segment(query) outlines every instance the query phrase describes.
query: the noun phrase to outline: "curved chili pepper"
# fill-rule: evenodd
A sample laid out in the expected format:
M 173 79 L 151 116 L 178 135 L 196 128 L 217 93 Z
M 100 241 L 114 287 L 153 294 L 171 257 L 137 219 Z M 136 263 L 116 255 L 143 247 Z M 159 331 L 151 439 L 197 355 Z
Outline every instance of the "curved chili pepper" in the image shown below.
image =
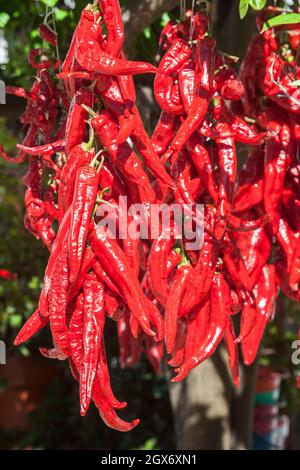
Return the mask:
M 160 118 L 156 127 L 152 135 L 151 140 L 155 151 L 158 156 L 161 157 L 167 149 L 171 142 L 174 134 L 179 124 L 177 116 L 176 116 L 171 113 L 162 112 Z
M 69 275 L 68 252 L 68 230 L 63 241 L 61 251 L 56 260 L 48 296 L 49 296 L 49 311 L 50 327 L 53 339 L 53 343 L 56 349 L 68 357 L 70 354 L 70 340 L 66 316 L 68 300 Z
M 53 68 L 54 70 L 59 68 L 60 64 L 59 60 L 42 59 L 39 63 L 35 61 L 37 58 L 43 56 L 43 50 L 39 48 L 37 49 L 32 49 L 29 54 L 28 59 L 29 64 L 35 69 L 40 70 L 46 69 Z
M 120 402 L 115 396 L 113 392 L 111 387 L 109 373 L 106 356 L 104 340 L 103 334 L 100 341 L 100 350 L 98 367 L 97 374 L 103 393 L 113 408 L 118 409 L 123 409 L 127 406 L 127 402 Z
M 30 147 L 19 144 L 17 144 L 17 147 L 22 151 L 27 153 L 27 154 L 35 156 L 44 154 L 49 153 L 54 153 L 64 149 L 65 145 L 65 140 L 60 140 L 50 144 L 40 145 L 42 146 Z
M 47 265 L 44 276 L 43 284 L 43 288 L 39 300 L 39 308 L 40 314 L 44 316 L 48 316 L 48 303 L 47 301 L 53 275 L 55 264 L 62 250 L 64 240 L 68 231 L 70 220 L 71 212 L 69 209 L 66 213 L 61 223 L 54 243 L 51 252 Z
M 257 316 L 255 324 L 252 330 L 246 338 L 242 342 L 242 349 L 244 361 L 246 365 L 250 365 L 254 361 L 267 323 L 273 316 L 275 308 L 278 291 L 276 279 L 276 275 L 275 266 L 270 264 L 263 267 L 261 277 L 255 289 L 255 293 L 257 308 Z
M 23 88 L 22 87 L 6 86 L 5 89 L 6 93 L 9 94 L 26 99 L 28 101 L 32 100 L 32 94 L 30 91 L 26 90 Z
M 93 248 L 101 264 L 108 274 L 120 289 L 132 314 L 138 321 L 145 333 L 155 337 L 155 333 L 152 331 L 147 313 L 147 307 L 143 292 L 141 290 L 140 286 L 135 278 L 126 258 L 116 241 L 112 239 L 106 231 L 97 229 L 94 228 L 90 235 L 90 240 Z
M 82 363 L 80 373 L 80 412 L 83 417 L 88 410 L 91 399 L 93 386 L 97 371 L 100 351 L 100 344 L 103 332 L 105 322 L 104 309 L 104 287 L 98 281 L 94 274 L 88 274 L 83 286 L 84 299 L 83 316 L 83 344 Z
M 194 99 L 187 117 L 178 130 L 176 135 L 169 149 L 166 153 L 164 159 L 168 160 L 172 154 L 178 152 L 183 146 L 192 134 L 200 125 L 204 118 L 207 111 L 212 94 L 212 86 L 214 55 L 215 41 L 211 38 L 204 38 L 199 45 L 199 50 L 197 53 L 197 65 L 199 69 L 196 76 L 195 82 L 195 94 Z
M 117 57 L 123 47 L 124 39 L 124 30 L 119 2 L 118 0 L 100 0 L 99 6 L 104 19 L 107 30 L 106 43 L 105 51 L 112 56 Z
M 49 322 L 49 318 L 40 315 L 38 308 L 27 320 L 18 334 L 14 341 L 14 345 L 17 346 L 27 341 L 35 334 L 45 327 Z
M 196 77 L 195 64 L 192 58 L 186 60 L 182 66 L 179 71 L 178 79 L 180 92 L 182 103 L 184 107 L 186 113 L 189 113 L 191 107 L 193 102 L 195 89 L 195 79 Z
M 95 156 L 95 150 L 93 149 L 89 150 L 84 148 L 84 145 L 80 144 L 73 148 L 73 149 L 63 168 L 60 178 L 60 182 L 58 198 L 59 216 L 59 220 L 61 221 L 65 213 L 69 208 L 72 204 L 75 187 L 77 173 L 80 168 L 90 163 Z
M 70 283 L 74 281 L 79 273 L 83 257 L 84 250 L 89 230 L 89 224 L 94 208 L 96 200 L 98 187 L 98 173 L 96 169 L 89 165 L 85 165 L 77 170 L 74 192 L 74 196 L 71 208 L 71 214 L 69 240 L 69 242 Z
M 68 157 L 73 148 L 83 142 L 86 126 L 86 121 L 88 118 L 88 113 L 82 105 L 84 104 L 85 106 L 92 107 L 94 99 L 93 93 L 85 88 L 80 88 L 75 94 L 71 102 L 68 114 L 66 125 L 65 140 L 66 138 L 66 153 Z
M 279 222 L 281 214 L 282 194 L 286 170 L 292 159 L 291 137 L 290 130 L 288 126 L 281 127 L 280 135 L 277 139 L 275 136 L 269 139 L 266 145 L 266 158 L 264 182 L 263 195 L 264 205 L 266 213 L 270 215 L 272 230 L 276 233 L 279 227 Z
M 222 238 L 230 217 L 233 199 L 237 167 L 237 162 L 234 138 L 232 133 L 228 125 L 224 123 L 216 123 L 216 130 L 217 134 L 216 138 L 216 142 L 218 153 L 220 178 L 219 187 L 219 197 L 217 209 L 215 235 L 218 240 Z
M 167 229 L 161 233 L 161 234 L 153 243 L 148 258 L 147 269 L 148 267 L 148 276 L 149 286 L 156 299 L 163 305 L 165 305 L 167 298 L 169 287 L 167 276 L 166 264 L 168 256 L 174 244 L 174 238 L 172 230 Z
M 57 46 L 58 42 L 57 35 L 47 24 L 43 23 L 44 24 L 40 24 L 38 28 L 41 38 L 43 39 L 51 45 L 55 47 Z
M 206 337 L 199 350 L 180 367 L 175 371 L 179 374 L 171 380 L 173 382 L 177 382 L 185 378 L 191 369 L 195 367 L 213 354 L 222 339 L 229 320 L 230 312 L 230 289 L 224 278 L 223 274 L 219 273 L 214 276 L 210 295 L 211 301 L 211 312 L 209 325 Z

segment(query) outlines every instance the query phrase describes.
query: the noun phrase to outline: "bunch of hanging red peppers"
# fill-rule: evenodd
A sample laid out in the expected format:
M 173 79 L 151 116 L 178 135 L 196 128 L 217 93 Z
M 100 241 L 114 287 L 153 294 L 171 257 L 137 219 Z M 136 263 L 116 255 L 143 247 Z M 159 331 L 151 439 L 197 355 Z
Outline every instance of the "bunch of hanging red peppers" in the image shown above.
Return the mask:
M 138 424 L 138 420 L 126 422 L 115 413 L 127 404 L 117 400 L 111 388 L 104 339 L 105 320 L 115 321 L 120 347 L 121 368 L 135 365 L 144 352 L 156 372 L 160 372 L 165 345 L 169 363 L 177 373 L 173 381 L 180 381 L 195 367 L 213 354 L 224 338 L 234 383 L 239 384 L 238 344 L 240 343 L 244 362 L 251 365 L 256 356 L 266 324 L 273 319 L 279 288 L 291 299 L 299 301 L 300 263 L 300 204 L 298 148 L 300 136 L 300 97 L 296 81 L 299 77 L 297 58 L 300 35 L 299 24 L 261 32 L 251 43 L 238 77 L 233 59 L 217 50 L 208 14 L 201 12 L 187 12 L 184 22 L 170 21 L 162 31 L 159 43 L 161 59 L 157 68 L 147 63 L 127 61 L 123 51 L 124 32 L 118 0 L 100 0 L 84 8 L 63 65 L 56 59 L 57 35 L 46 23 L 39 27 L 40 35 L 53 49 L 31 51 L 29 61 L 36 70 L 36 79 L 31 91 L 7 86 L 7 91 L 25 99 L 28 105 L 20 120 L 28 131 L 17 157 L 10 157 L 1 149 L 2 157 L 12 163 L 29 162 L 25 178 L 25 225 L 34 236 L 41 239 L 50 251 L 38 307 L 17 336 L 14 344 L 21 344 L 49 323 L 53 341 L 53 349 L 40 348 L 41 353 L 48 358 L 68 360 L 73 376 L 79 383 L 81 415 L 85 415 L 92 399 L 107 426 L 126 432 Z M 175 217 L 167 229 L 162 226 L 156 239 L 132 239 L 127 232 L 116 238 L 111 237 L 108 228 L 99 227 L 104 212 L 113 207 L 121 231 L 119 196 L 126 196 L 131 204 L 138 203 L 148 207 L 152 204 L 204 205 L 204 239 L 200 249 L 190 250 L 186 239 L 177 240 Z M 137 108 L 133 74 L 154 73 L 154 94 L 162 113 L 150 139 Z M 236 143 L 250 147 L 245 165 L 238 172 Z M 267 8 L 258 19 L 259 27 L 275 11 Z M 240 312 L 238 335 L 232 317 Z M 189 215 L 196 221 L 196 210 Z

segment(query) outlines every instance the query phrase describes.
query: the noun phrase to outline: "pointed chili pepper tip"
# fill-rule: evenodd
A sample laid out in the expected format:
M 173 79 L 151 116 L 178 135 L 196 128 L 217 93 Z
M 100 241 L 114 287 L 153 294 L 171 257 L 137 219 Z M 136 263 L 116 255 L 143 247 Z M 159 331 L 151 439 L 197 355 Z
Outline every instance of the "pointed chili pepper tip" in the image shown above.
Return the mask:
M 13 344 L 15 346 L 20 346 L 18 345 L 22 344 L 22 340 L 17 337 L 19 336 L 17 336 L 14 341 Z
M 173 377 L 171 380 L 171 382 L 176 383 L 182 380 L 186 377 L 187 373 L 185 372 L 179 372 L 177 376 Z
M 80 415 L 83 417 L 85 416 L 88 410 L 89 406 L 87 405 L 83 406 L 81 403 L 80 411 Z
M 123 401 L 125 402 L 119 402 L 115 405 L 113 406 L 117 409 L 123 409 L 127 407 L 127 402 Z
M 137 426 L 140 422 L 140 419 L 135 419 L 131 422 L 132 428 L 133 428 Z

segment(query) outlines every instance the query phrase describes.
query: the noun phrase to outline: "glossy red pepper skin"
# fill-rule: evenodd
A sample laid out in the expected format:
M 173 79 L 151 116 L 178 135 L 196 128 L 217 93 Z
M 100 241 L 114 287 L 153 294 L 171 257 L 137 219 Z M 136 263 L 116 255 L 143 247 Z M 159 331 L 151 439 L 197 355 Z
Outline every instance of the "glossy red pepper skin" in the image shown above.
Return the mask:
M 89 224 L 93 213 L 97 195 L 98 187 L 98 172 L 93 166 L 86 165 L 77 170 L 73 201 L 71 207 L 71 214 L 69 240 L 69 252 L 70 274 L 70 282 L 73 282 L 77 277 L 80 270 L 84 252 L 89 230 Z
M 102 230 L 97 229 L 93 229 L 90 235 L 90 240 L 93 248 L 100 262 L 107 273 L 114 281 L 119 288 L 123 295 L 133 316 L 136 318 L 144 331 L 151 336 L 155 336 L 155 334 L 151 328 L 149 318 L 147 315 L 147 308 L 145 299 L 142 291 L 123 252 L 116 241 L 110 237 L 108 233 Z
M 86 127 L 86 121 L 88 118 L 88 112 L 82 107 L 82 103 L 83 104 L 89 107 L 93 107 L 93 102 L 95 99 L 92 92 L 84 88 L 80 88 L 76 93 L 73 98 L 71 102 L 66 125 L 66 152 L 67 156 L 69 156 L 74 147 L 81 144 L 84 140 L 84 136 Z
M 42 38 L 43 39 L 53 46 L 56 47 L 58 43 L 57 36 L 57 34 L 52 30 L 51 30 L 49 26 L 45 24 L 40 24 L 38 30 L 39 28 L 39 33 Z
M 171 142 L 173 138 L 173 136 L 177 129 L 179 124 L 178 119 L 176 115 L 170 113 L 162 112 L 160 118 L 156 127 L 152 135 L 151 140 L 156 153 L 160 158 L 164 154 Z
M 175 371 L 179 374 L 171 381 L 176 382 L 182 380 L 188 373 L 191 369 L 195 367 L 213 354 L 218 345 L 222 339 L 227 325 L 230 313 L 230 290 L 228 285 L 226 282 L 222 273 L 219 273 L 214 276 L 210 295 L 211 303 L 211 310 L 210 321 L 206 337 L 198 351 L 181 366 Z
M 235 143 L 232 132 L 227 124 L 223 123 L 216 123 L 216 142 L 218 153 L 218 159 L 220 179 L 219 184 L 219 195 L 216 218 L 215 236 L 219 241 L 223 236 L 230 217 L 232 207 L 237 168 L 237 160 L 235 147 Z
M 121 51 L 123 47 L 124 39 L 124 30 L 119 2 L 118 0 L 100 0 L 99 6 L 104 19 L 107 30 L 106 43 L 105 51 L 112 56 L 117 57 Z
M 164 321 L 165 327 L 165 340 L 167 352 L 169 354 L 171 354 L 173 350 L 176 338 L 177 324 L 177 318 L 179 310 L 181 299 L 184 292 L 186 288 L 186 281 L 188 276 L 191 271 L 191 266 L 185 265 L 181 265 L 176 271 L 173 277 L 170 287 L 166 304 L 165 311 Z
M 111 157 L 113 162 L 116 164 L 129 184 L 133 184 L 137 185 L 141 203 L 142 202 L 152 202 L 155 198 L 155 193 L 151 187 L 149 179 L 143 168 L 143 167 L 137 156 L 128 143 L 117 144 L 118 127 L 111 114 L 106 111 L 100 114 L 92 120 L 92 125 L 98 138 L 102 144 L 107 150 Z
M 199 45 L 199 50 L 197 54 L 197 65 L 198 69 L 196 79 L 194 99 L 187 117 L 178 130 L 176 135 L 170 147 L 165 155 L 165 159 L 168 160 L 172 154 L 178 152 L 196 129 L 200 126 L 206 114 L 212 94 L 213 67 L 214 61 L 214 55 L 215 41 L 210 38 L 204 38 Z
M 90 72 L 94 72 L 111 75 L 155 73 L 157 68 L 149 64 L 142 62 L 133 62 L 117 58 L 102 50 L 99 40 L 99 37 L 102 33 L 100 25 L 95 17 L 94 13 L 84 10 L 79 24 L 78 25 L 76 34 L 77 40 L 75 46 L 75 58 L 82 68 Z
M 27 341 L 28 340 L 35 334 L 46 326 L 49 322 L 49 318 L 40 315 L 39 310 L 36 310 L 27 320 L 18 334 L 14 341 L 14 345 L 17 346 Z
M 67 313 L 68 299 L 69 277 L 68 250 L 67 248 L 68 238 L 68 231 L 63 242 L 61 251 L 57 258 L 53 271 L 53 275 L 49 292 L 49 311 L 50 327 L 55 348 L 66 356 L 70 356 L 70 339 L 67 324 Z
M 165 305 L 167 299 L 169 288 L 166 265 L 168 256 L 174 244 L 174 238 L 172 230 L 167 229 L 166 231 L 161 233 L 159 237 L 153 242 L 149 256 L 147 265 L 148 267 L 148 280 L 150 289 L 157 300 L 163 305 Z
M 268 140 L 266 147 L 266 157 L 265 172 L 263 188 L 263 195 L 264 205 L 266 213 L 270 215 L 272 229 L 275 234 L 278 230 L 281 211 L 282 195 L 286 171 L 292 159 L 293 152 L 292 147 L 290 130 L 288 126 L 281 127 L 279 137 L 273 137 Z
M 88 410 L 91 399 L 94 382 L 98 366 L 101 340 L 105 323 L 104 306 L 104 287 L 97 279 L 94 274 L 88 274 L 83 286 L 84 299 L 83 316 L 83 337 L 82 335 L 83 347 L 82 360 L 80 374 L 80 395 L 81 415 L 84 416 Z
M 63 168 L 60 178 L 60 184 L 58 197 L 59 215 L 59 221 L 61 222 L 64 215 L 71 205 L 72 204 L 75 187 L 77 173 L 80 168 L 90 163 L 95 155 L 94 149 L 90 150 L 84 150 L 82 144 L 78 144 L 80 145 L 75 146 L 72 151 Z
M 257 318 L 254 327 L 250 333 L 242 342 L 242 348 L 243 358 L 246 365 L 250 365 L 255 360 L 267 322 L 271 320 L 274 316 L 278 291 L 275 266 L 270 264 L 267 264 L 263 267 L 261 276 L 257 285 L 255 288 L 255 293 L 257 309 Z
M 52 279 L 56 261 L 58 258 L 62 250 L 64 241 L 69 228 L 70 219 L 71 213 L 69 209 L 65 215 L 61 223 L 54 243 L 51 252 L 47 265 L 44 276 L 43 284 L 43 288 L 39 300 L 39 310 L 40 314 L 44 316 L 48 316 L 48 295 L 50 290 L 51 284 Z

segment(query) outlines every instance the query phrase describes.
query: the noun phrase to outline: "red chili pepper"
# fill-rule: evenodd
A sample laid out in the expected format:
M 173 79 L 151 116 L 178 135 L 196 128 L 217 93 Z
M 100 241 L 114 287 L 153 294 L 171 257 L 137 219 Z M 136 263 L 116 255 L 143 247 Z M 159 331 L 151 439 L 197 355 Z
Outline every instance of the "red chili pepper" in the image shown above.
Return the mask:
M 145 200 L 141 202 L 152 202 L 155 198 L 155 193 L 151 187 L 149 179 L 142 167 L 142 165 L 137 156 L 128 143 L 124 143 L 119 145 L 115 142 L 118 134 L 118 127 L 109 112 L 103 112 L 92 120 L 92 125 L 98 138 L 109 153 L 113 161 L 118 167 L 128 182 L 136 184 L 141 191 L 140 196 L 145 193 Z
M 104 340 L 103 334 L 100 340 L 100 348 L 99 361 L 97 375 L 104 395 L 107 399 L 111 406 L 116 409 L 123 409 L 127 406 L 127 402 L 120 402 L 115 396 L 113 392 L 111 387 L 109 373 L 106 356 Z
M 94 208 L 96 200 L 98 188 L 98 174 L 97 169 L 89 165 L 85 165 L 77 170 L 73 201 L 71 207 L 71 213 L 69 241 L 70 282 L 73 282 L 79 274 L 86 242 L 89 230 L 89 224 Z
M 198 69 L 196 74 L 195 85 L 195 96 L 188 115 L 186 119 L 182 124 L 179 129 L 169 149 L 165 155 L 165 159 L 168 160 L 172 154 L 178 152 L 183 146 L 192 134 L 200 125 L 204 118 L 207 111 L 212 94 L 212 85 L 215 41 L 211 38 L 204 38 L 199 45 L 199 50 L 197 53 L 197 65 Z
M 276 233 L 279 227 L 279 222 L 281 215 L 282 194 L 284 183 L 285 173 L 292 159 L 292 147 L 290 130 L 288 126 L 285 126 L 281 128 L 280 134 L 277 139 L 275 136 L 269 139 L 266 145 L 266 158 L 264 182 L 263 195 L 264 205 L 266 213 L 270 215 L 272 230 Z
M 228 125 L 224 123 L 216 123 L 216 130 L 217 134 L 216 139 L 216 143 L 218 151 L 219 167 L 220 178 L 219 185 L 219 197 L 217 209 L 215 235 L 218 240 L 222 238 L 230 217 L 233 199 L 237 167 L 237 162 L 234 137 Z
M 63 241 L 61 251 L 56 260 L 51 281 L 48 297 L 49 297 L 49 311 L 50 327 L 52 335 L 54 347 L 60 352 L 68 357 L 70 354 L 70 340 L 66 317 L 68 301 L 69 275 L 68 252 L 68 230 Z
M 275 266 L 270 264 L 263 267 L 260 279 L 255 289 L 255 293 L 257 309 L 257 316 L 255 324 L 251 332 L 242 342 L 242 349 L 244 361 L 246 365 L 250 365 L 256 357 L 267 322 L 271 320 L 274 314 L 278 292 L 276 277 Z
M 17 278 L 17 274 L 13 273 L 12 273 L 9 271 L 4 269 L 0 269 L 0 278 L 1 278 L 9 280 L 16 280 Z
M 14 345 L 17 346 L 27 341 L 35 334 L 45 327 L 49 322 L 49 318 L 40 315 L 38 308 L 27 320 L 18 334 L 14 341 Z
M 40 296 L 39 303 L 39 310 L 40 314 L 44 316 L 48 316 L 48 296 L 50 289 L 56 262 L 62 250 L 63 244 L 67 233 L 69 228 L 70 218 L 71 213 L 69 209 L 66 213 L 61 223 L 54 243 L 51 252 L 45 272 L 43 281 L 44 285 Z
M 148 258 L 148 276 L 149 286 L 156 299 L 163 305 L 165 305 L 167 299 L 169 287 L 166 266 L 168 256 L 174 244 L 174 237 L 172 231 L 167 229 L 166 231 L 162 232 L 160 236 L 153 242 Z
M 91 399 L 94 382 L 96 376 L 98 365 L 100 350 L 101 339 L 103 335 L 103 331 L 105 322 L 104 307 L 104 287 L 97 279 L 94 274 L 88 274 L 83 286 L 84 299 L 83 316 L 83 350 L 80 374 L 80 395 L 81 415 L 84 416 L 88 410 Z
M 42 155 L 48 153 L 54 153 L 64 149 L 65 145 L 65 140 L 60 140 L 50 144 L 40 145 L 42 146 L 30 147 L 19 144 L 17 144 L 17 147 L 22 151 L 30 155 L 36 156 L 38 155 Z
M 116 58 L 102 50 L 99 41 L 100 26 L 95 19 L 93 14 L 89 14 L 84 10 L 76 32 L 77 38 L 75 49 L 75 57 L 77 61 L 83 69 L 92 72 L 96 72 L 109 75 L 155 73 L 157 68 L 152 65 L 143 62 L 134 62 Z
M 179 77 L 178 77 L 180 93 L 182 102 L 186 113 L 189 113 L 191 107 L 193 102 L 195 90 L 195 81 L 196 77 L 195 64 L 194 60 L 190 58 L 190 59 L 185 62 L 182 66 L 179 71 Z
M 88 118 L 88 112 L 82 107 L 83 103 L 85 106 L 92 107 L 95 99 L 92 92 L 84 88 L 80 88 L 76 93 L 73 98 L 71 102 L 68 114 L 66 126 L 66 153 L 68 157 L 72 149 L 83 142 L 86 126 L 86 121 Z
M 222 339 L 229 320 L 230 312 L 230 290 L 228 285 L 226 282 L 222 273 L 218 273 L 214 276 L 210 295 L 211 301 L 211 312 L 208 330 L 206 337 L 198 351 L 194 352 L 194 355 L 186 361 L 185 361 L 183 365 L 177 369 L 178 375 L 172 379 L 173 382 L 177 382 L 185 378 L 191 369 L 195 367 L 213 354 Z
M 26 99 L 28 101 L 32 100 L 32 94 L 30 91 L 26 90 L 23 88 L 22 87 L 6 86 L 5 89 L 6 93 L 9 94 Z
M 145 333 L 155 337 L 155 333 L 152 331 L 147 313 L 147 308 L 145 299 L 142 291 L 123 252 L 116 241 L 110 237 L 106 230 L 93 229 L 90 235 L 90 240 L 93 248 L 101 264 L 111 279 L 116 283 L 123 295 L 133 316 L 137 319 Z
M 95 149 L 88 149 L 89 145 L 86 147 L 81 144 L 74 147 L 65 164 L 62 171 L 60 178 L 60 182 L 58 198 L 59 216 L 59 220 L 61 221 L 65 213 L 69 208 L 72 204 L 75 187 L 77 173 L 80 168 L 88 164 L 92 161 L 95 156 Z
M 165 314 L 164 319 L 165 323 L 165 341 L 168 354 L 171 354 L 173 350 L 176 338 L 177 323 L 177 319 L 181 300 L 184 292 L 186 288 L 186 284 L 188 276 L 191 272 L 191 266 L 183 264 L 176 271 L 173 277 L 170 287 L 166 304 L 165 309 Z
M 161 157 L 167 149 L 171 142 L 179 124 L 177 116 L 170 113 L 162 112 L 160 118 L 156 127 L 152 135 L 151 140 L 155 151 L 158 156 Z
M 123 47 L 124 39 L 124 30 L 119 2 L 118 0 L 100 0 L 99 6 L 104 19 L 107 30 L 106 43 L 105 51 L 112 56 L 117 57 L 121 51 Z
M 57 33 L 51 29 L 48 25 L 43 23 L 39 25 L 39 33 L 42 39 L 43 39 L 50 44 L 55 47 L 57 46 L 58 42 L 57 37 Z

